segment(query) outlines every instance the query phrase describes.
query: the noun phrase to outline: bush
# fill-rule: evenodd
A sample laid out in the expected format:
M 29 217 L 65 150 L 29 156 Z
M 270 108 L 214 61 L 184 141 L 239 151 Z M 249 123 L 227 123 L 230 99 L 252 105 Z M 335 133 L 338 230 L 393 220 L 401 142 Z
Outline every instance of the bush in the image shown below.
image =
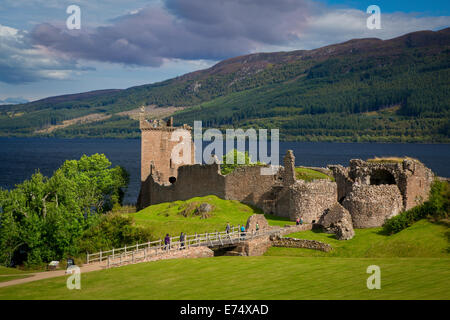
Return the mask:
M 386 221 L 383 226 L 383 231 L 389 234 L 395 234 L 410 226 L 417 221 L 426 218 L 436 221 L 448 218 L 450 207 L 450 190 L 448 182 L 439 181 L 435 181 L 431 188 L 429 200 L 424 203 L 423 204 L 406 211 Z
M 153 240 L 149 230 L 145 228 L 136 226 L 132 217 L 122 215 L 118 213 L 110 213 L 101 217 L 98 223 L 85 232 L 78 246 L 81 252 L 89 252 L 91 253 L 109 249 L 122 247 L 125 245 L 133 245 L 137 243 L 141 243 Z

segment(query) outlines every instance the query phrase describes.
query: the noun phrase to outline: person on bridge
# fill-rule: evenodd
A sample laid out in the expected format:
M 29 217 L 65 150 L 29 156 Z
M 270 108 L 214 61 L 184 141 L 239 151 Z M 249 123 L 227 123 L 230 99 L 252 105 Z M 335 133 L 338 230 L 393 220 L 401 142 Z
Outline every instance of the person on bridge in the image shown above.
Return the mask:
M 301 217 L 300 222 L 300 224 L 303 225 L 303 219 Z
M 164 241 L 165 245 L 165 250 L 170 250 L 170 238 L 169 234 L 166 234 Z
M 180 238 L 180 250 L 185 249 L 185 234 L 182 232 L 181 231 Z
M 296 220 L 296 225 L 299 225 L 300 224 L 300 220 L 299 216 Z
M 226 229 L 226 233 L 229 234 L 231 229 L 230 224 L 231 223 L 227 222 Z
M 245 234 L 245 228 L 242 224 L 241 228 L 240 232 L 241 230 L 241 237 L 244 238 Z

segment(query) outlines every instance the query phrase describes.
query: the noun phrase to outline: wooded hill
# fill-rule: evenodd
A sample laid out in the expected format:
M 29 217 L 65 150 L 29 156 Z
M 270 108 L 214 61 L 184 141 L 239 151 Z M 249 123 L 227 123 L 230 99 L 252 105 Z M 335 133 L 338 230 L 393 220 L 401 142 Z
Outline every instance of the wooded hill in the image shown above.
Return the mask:
M 124 90 L 107 90 L 50 98 L 20 105 L 0 106 L 0 136 L 33 136 L 40 135 L 66 137 L 139 137 L 138 122 L 124 112 L 146 105 L 186 107 L 174 114 L 176 124 L 188 123 L 192 125 L 194 120 L 203 120 L 203 127 L 236 128 L 279 128 L 282 140 L 310 141 L 446 142 L 450 142 L 450 85 L 450 28 L 438 31 L 420 31 L 389 40 L 371 39 L 358 39 L 313 50 L 252 54 L 225 60 L 212 67 L 158 83 L 134 87 Z M 87 116 L 94 113 L 110 117 L 98 117 L 96 122 L 80 122 L 46 133 L 35 133 L 43 128 L 59 124 L 66 120 Z

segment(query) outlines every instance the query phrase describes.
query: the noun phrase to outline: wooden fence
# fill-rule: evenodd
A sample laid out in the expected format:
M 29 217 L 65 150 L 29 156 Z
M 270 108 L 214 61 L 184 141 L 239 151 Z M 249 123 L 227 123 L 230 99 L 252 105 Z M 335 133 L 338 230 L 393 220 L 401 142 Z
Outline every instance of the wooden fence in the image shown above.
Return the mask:
M 94 253 L 91 254 L 87 253 L 86 264 L 106 261 L 108 267 L 130 263 L 135 263 L 141 261 L 145 261 L 150 257 L 176 250 L 185 249 L 192 247 L 204 246 L 213 247 L 221 247 L 233 245 L 240 242 L 271 234 L 280 230 L 264 230 L 256 232 L 241 232 L 239 227 L 232 227 L 228 234 L 226 231 L 209 233 L 189 235 L 185 235 L 184 241 L 180 241 L 180 236 L 170 238 L 170 242 L 167 246 L 162 239 L 145 243 L 128 246 L 121 248 L 114 248 L 111 250 Z

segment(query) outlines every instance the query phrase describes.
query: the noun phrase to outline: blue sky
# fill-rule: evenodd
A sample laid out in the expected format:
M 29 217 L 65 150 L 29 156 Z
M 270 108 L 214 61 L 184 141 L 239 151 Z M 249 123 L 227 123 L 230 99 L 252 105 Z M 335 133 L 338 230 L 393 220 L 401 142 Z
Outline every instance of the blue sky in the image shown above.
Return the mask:
M 374 37 L 387 39 L 418 30 L 437 30 L 450 26 L 450 1 L 407 1 L 299 0 L 55 0 L 1 0 L 0 5 L 0 100 L 17 97 L 33 100 L 56 95 L 112 88 L 122 88 L 160 81 L 193 71 L 206 68 L 225 58 L 261 51 L 267 52 L 284 50 L 311 49 L 355 38 Z M 71 3 L 81 7 L 81 30 L 67 30 L 65 23 L 68 16 L 66 9 Z M 369 30 L 366 26 L 367 17 L 366 8 L 374 3 L 381 8 L 381 30 Z

